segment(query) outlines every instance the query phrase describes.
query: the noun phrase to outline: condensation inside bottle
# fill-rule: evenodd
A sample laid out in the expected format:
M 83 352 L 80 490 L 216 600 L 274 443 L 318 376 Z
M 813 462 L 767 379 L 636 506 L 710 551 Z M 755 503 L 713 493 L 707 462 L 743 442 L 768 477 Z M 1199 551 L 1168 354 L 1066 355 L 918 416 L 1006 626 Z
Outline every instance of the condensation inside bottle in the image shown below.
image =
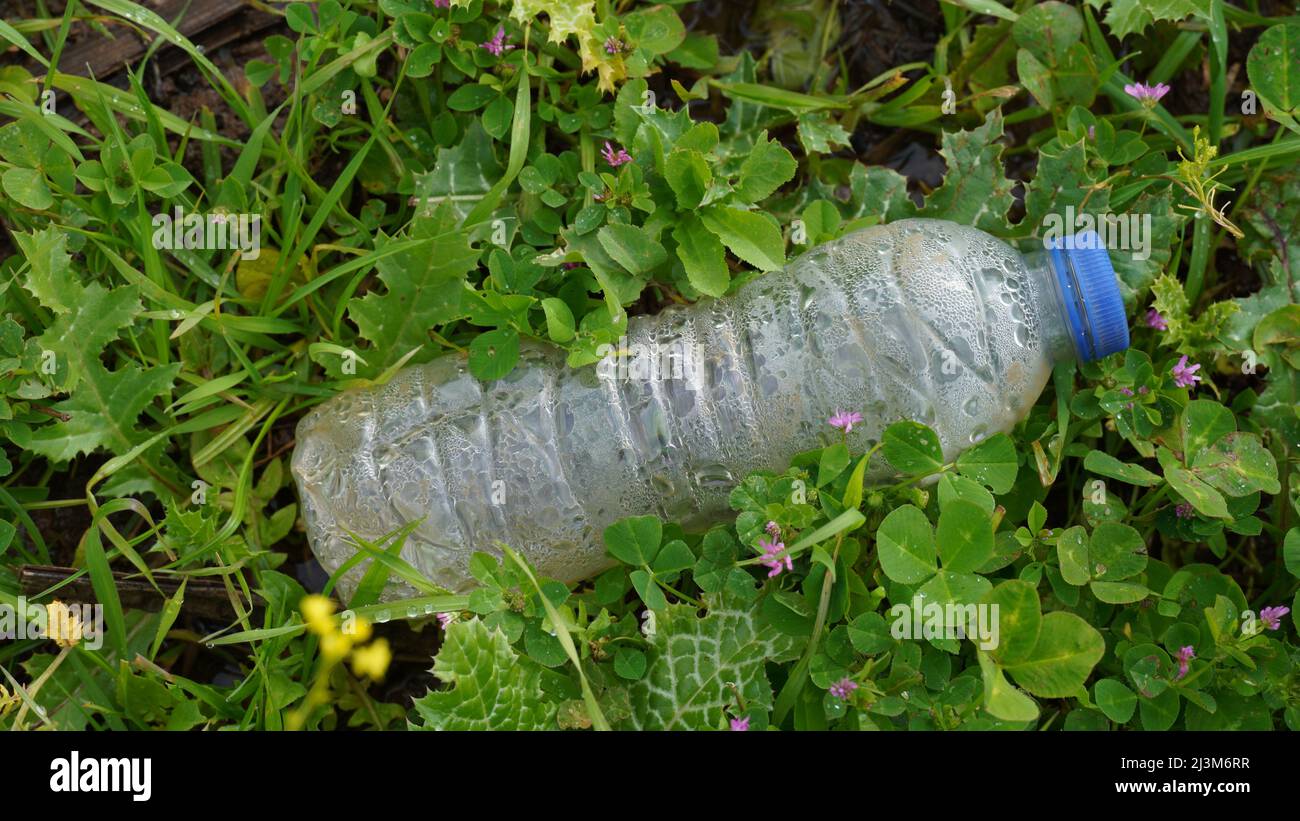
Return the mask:
M 293 464 L 312 547 L 329 573 L 358 551 L 347 532 L 374 541 L 420 518 L 401 555 L 435 584 L 459 592 L 475 586 L 467 568 L 473 551 L 499 553 L 498 542 L 518 549 L 543 575 L 573 583 L 611 565 L 600 534 L 619 518 L 650 513 L 697 528 L 726 518 L 731 489 L 752 470 L 782 470 L 796 454 L 836 441 L 843 435 L 826 421 L 837 410 L 860 412 L 864 420 L 847 437 L 855 454 L 870 449 L 886 426 L 903 418 L 922 422 L 937 431 L 948 459 L 994 432 L 1008 430 L 1027 413 L 1047 382 L 1061 336 L 1057 302 L 1048 278 L 1002 241 L 969 227 L 936 220 L 908 220 L 861 230 L 814 249 L 778 272 L 758 277 L 730 296 L 629 319 L 622 362 L 610 358 L 596 367 L 567 369 L 562 352 L 546 346 L 525 347 L 516 368 L 502 380 L 483 385 L 470 374 L 462 356 L 449 356 L 404 370 L 381 388 L 345 393 L 321 405 L 300 422 Z M 406 582 L 396 582 L 384 598 L 415 594 Z M 361 570 L 354 568 L 340 585 L 347 592 L 359 581 Z M 886 479 L 890 468 L 880 459 L 868 476 Z

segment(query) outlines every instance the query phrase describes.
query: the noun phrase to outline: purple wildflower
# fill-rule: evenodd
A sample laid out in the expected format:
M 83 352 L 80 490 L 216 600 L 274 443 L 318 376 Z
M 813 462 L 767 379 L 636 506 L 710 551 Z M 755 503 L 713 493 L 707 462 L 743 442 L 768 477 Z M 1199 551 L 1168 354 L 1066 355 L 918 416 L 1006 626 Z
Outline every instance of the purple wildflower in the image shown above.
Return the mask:
M 730 727 L 731 731 L 748 731 L 750 718 L 747 716 L 739 719 L 734 718 L 730 719 Z
M 1189 665 L 1191 660 L 1195 658 L 1195 654 L 1193 646 L 1184 646 L 1174 655 L 1179 664 L 1179 672 L 1176 678 L 1178 680 L 1186 676 L 1189 671 Z
M 450 4 L 450 0 L 433 0 L 433 8 L 449 8 Z
M 769 521 L 765 526 L 765 530 L 774 540 L 780 538 L 780 527 L 773 521 Z
M 609 141 L 605 141 L 602 155 L 605 160 L 611 167 L 616 168 L 624 164 L 632 162 L 633 159 L 624 148 L 620 147 L 615 151 L 614 147 Z
M 1290 612 L 1290 608 L 1285 606 L 1265 607 L 1260 612 L 1260 620 L 1267 629 L 1275 631 L 1281 629 L 1281 619 Z
M 843 429 L 846 434 L 851 432 L 853 425 L 861 422 L 862 418 L 861 414 L 857 412 L 846 412 L 837 410 L 833 416 L 828 419 L 828 424 L 834 427 Z
M 1172 88 L 1164 83 L 1158 83 L 1153 86 L 1149 86 L 1141 83 L 1126 84 L 1123 91 L 1148 107 L 1154 107 Z
M 622 42 L 618 39 L 612 36 L 604 42 L 604 50 L 611 55 L 621 53 L 624 47 Z
M 781 555 L 786 548 L 782 542 L 775 540 L 759 539 L 759 546 L 763 551 L 762 564 L 770 568 L 769 578 L 777 576 L 784 570 L 793 570 L 792 559 L 788 554 Z
M 504 52 L 514 48 L 514 46 L 505 44 L 505 32 L 503 27 L 499 27 L 497 32 L 492 39 L 480 44 L 480 47 L 485 49 L 495 56 L 500 57 Z
M 1167 321 L 1154 307 L 1148 310 L 1145 318 L 1145 322 L 1148 327 L 1161 331 L 1168 331 L 1168 326 Z
M 1188 503 L 1184 502 L 1179 504 L 1175 507 L 1175 513 L 1178 518 L 1189 519 L 1193 517 L 1193 507 Z
M 1176 385 L 1180 387 L 1191 388 L 1202 378 L 1194 373 L 1199 369 L 1201 364 L 1196 364 L 1188 365 L 1188 355 L 1183 355 L 1180 360 L 1171 371 Z
M 858 689 L 858 684 L 847 677 L 845 677 L 830 686 L 829 691 L 833 697 L 843 700 L 847 700 L 852 692 Z
M 441 627 L 445 630 L 455 621 L 455 614 L 448 612 L 441 612 L 436 614 L 436 617 Z

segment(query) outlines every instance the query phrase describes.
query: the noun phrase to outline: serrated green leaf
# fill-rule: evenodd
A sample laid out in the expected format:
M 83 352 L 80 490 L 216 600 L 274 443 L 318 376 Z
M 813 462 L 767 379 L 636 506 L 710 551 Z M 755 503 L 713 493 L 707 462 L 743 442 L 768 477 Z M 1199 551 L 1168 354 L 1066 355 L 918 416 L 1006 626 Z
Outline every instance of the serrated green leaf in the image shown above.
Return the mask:
M 728 707 L 736 707 L 737 691 L 749 713 L 771 710 L 773 693 L 764 668 L 768 661 L 788 661 L 797 655 L 798 645 L 794 639 L 758 621 L 756 608 L 722 595 L 701 619 L 693 606 L 671 605 L 657 617 L 655 633 L 649 638 L 646 653 L 649 665 L 644 678 L 631 686 L 632 714 L 627 723 L 634 729 L 709 729 L 717 727 Z
M 761 202 L 795 176 L 797 164 L 790 152 L 778 142 L 770 139 L 763 131 L 740 167 L 739 178 L 736 188 L 737 194 L 749 203 Z
M 459 219 L 450 206 L 443 203 L 430 218 L 416 220 L 410 238 L 424 241 L 421 245 L 380 259 L 376 264 L 379 278 L 388 289 L 383 294 L 372 292 L 349 301 L 348 312 L 363 337 L 372 343 L 372 351 L 365 354 L 371 375 L 380 373 L 415 349 L 420 350 L 409 362 L 426 362 L 436 354 L 437 349 L 429 344 L 428 330 L 461 317 L 465 276 L 477 266 L 478 254 L 469 244 L 467 235 L 458 228 Z M 378 249 L 395 240 L 382 236 L 376 243 Z
M 421 724 L 412 723 L 412 729 L 459 730 L 534 730 L 553 729 L 556 705 L 547 699 L 541 687 L 541 668 L 531 660 L 517 656 L 502 631 L 489 629 L 477 618 L 450 625 L 434 662 L 433 673 L 448 688 L 430 692 L 413 702 Z

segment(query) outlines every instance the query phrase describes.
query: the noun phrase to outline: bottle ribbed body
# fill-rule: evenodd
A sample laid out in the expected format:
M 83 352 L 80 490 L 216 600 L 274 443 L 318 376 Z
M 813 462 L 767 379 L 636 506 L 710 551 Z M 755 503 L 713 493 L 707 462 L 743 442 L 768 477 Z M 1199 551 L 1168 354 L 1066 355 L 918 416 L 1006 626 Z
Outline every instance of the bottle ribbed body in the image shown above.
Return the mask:
M 856 453 L 869 448 L 889 423 L 910 418 L 936 429 L 948 458 L 994 432 L 1009 430 L 1037 399 L 1064 344 L 1049 271 L 1031 264 L 1002 242 L 975 229 L 934 220 L 908 220 L 857 232 L 809 251 L 782 271 L 755 278 L 731 296 L 631 319 L 618 353 L 595 367 L 568 369 L 559 350 L 527 346 L 512 374 L 486 385 L 471 377 L 463 358 L 451 356 L 404 370 L 382 388 L 346 393 L 325 403 L 302 419 L 293 463 L 312 546 L 329 572 L 355 553 L 346 530 L 372 540 L 418 518 L 423 520 L 407 540 L 402 555 L 435 583 L 457 591 L 473 585 L 468 569 L 470 553 L 505 543 L 523 552 L 542 574 L 568 581 L 586 578 L 609 565 L 601 539 L 603 528 L 623 517 L 650 513 L 698 527 L 727 515 L 729 491 L 750 471 L 783 468 L 796 453 L 824 445 L 842 435 L 826 423 L 837 409 L 862 413 L 848 440 Z M 871 474 L 879 479 L 889 469 L 882 461 Z

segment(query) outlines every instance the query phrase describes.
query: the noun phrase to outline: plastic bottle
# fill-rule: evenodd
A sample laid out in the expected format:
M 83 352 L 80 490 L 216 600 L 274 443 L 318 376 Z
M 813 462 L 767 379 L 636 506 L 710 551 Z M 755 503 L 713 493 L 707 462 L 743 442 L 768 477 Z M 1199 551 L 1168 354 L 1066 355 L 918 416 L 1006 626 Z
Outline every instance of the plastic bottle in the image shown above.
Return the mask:
M 1110 260 L 1093 233 L 1059 242 L 1072 248 L 1021 253 L 982 231 L 948 222 L 915 218 L 861 230 L 809 251 L 782 270 L 757 277 L 727 297 L 629 319 L 624 356 L 608 358 L 595 368 L 567 369 L 561 352 L 546 346 L 525 347 L 512 374 L 485 385 L 470 375 L 463 356 L 448 356 L 404 370 L 380 388 L 345 393 L 322 404 L 300 422 L 293 462 L 311 544 L 327 572 L 357 552 L 345 530 L 373 540 L 421 517 L 401 555 L 436 584 L 459 592 L 475 585 L 467 568 L 473 551 L 495 552 L 498 540 L 522 552 L 542 574 L 571 583 L 611 565 L 602 541 L 603 528 L 623 517 L 650 513 L 697 526 L 727 515 L 729 490 L 751 470 L 784 468 L 792 456 L 840 437 L 826 422 L 837 409 L 862 413 L 848 437 L 854 453 L 868 449 L 891 422 L 913 418 L 938 432 L 947 459 L 994 432 L 1007 431 L 1027 413 L 1043 389 L 1055 362 L 1073 356 L 1088 361 L 1128 347 L 1126 317 Z M 341 583 L 346 591 L 361 577 L 355 569 Z M 414 593 L 399 582 L 385 597 Z

